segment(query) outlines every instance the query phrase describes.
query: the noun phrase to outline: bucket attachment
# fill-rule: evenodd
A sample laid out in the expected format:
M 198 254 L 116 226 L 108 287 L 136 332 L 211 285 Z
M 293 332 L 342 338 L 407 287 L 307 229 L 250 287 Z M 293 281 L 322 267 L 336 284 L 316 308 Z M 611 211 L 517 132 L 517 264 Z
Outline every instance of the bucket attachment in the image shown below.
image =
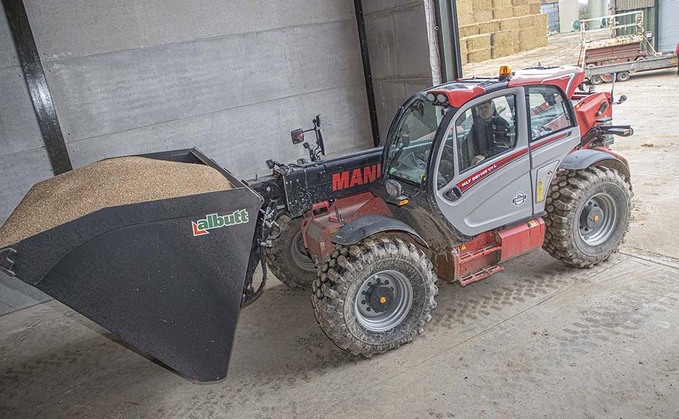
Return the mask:
M 140 156 L 153 159 L 211 166 L 229 180 L 232 189 L 105 208 L 31 236 L 0 250 L 0 269 L 37 288 L 119 336 L 123 341 L 172 368 L 187 378 L 199 381 L 214 381 L 226 377 L 246 277 L 256 259 L 250 253 L 259 251 L 259 237 L 254 237 L 260 218 L 261 197 L 197 150 L 191 149 Z

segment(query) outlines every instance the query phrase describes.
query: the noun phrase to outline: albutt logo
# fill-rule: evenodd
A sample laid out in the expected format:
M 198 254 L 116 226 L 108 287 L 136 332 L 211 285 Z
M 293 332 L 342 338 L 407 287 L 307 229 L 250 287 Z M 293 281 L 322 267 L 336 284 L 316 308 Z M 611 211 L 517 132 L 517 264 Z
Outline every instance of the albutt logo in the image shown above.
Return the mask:
M 231 214 L 224 215 L 212 214 L 206 216 L 206 218 L 195 221 L 197 222 L 192 221 L 193 236 L 200 236 L 209 234 L 209 230 L 240 224 L 249 223 L 249 215 L 246 209 L 235 211 Z

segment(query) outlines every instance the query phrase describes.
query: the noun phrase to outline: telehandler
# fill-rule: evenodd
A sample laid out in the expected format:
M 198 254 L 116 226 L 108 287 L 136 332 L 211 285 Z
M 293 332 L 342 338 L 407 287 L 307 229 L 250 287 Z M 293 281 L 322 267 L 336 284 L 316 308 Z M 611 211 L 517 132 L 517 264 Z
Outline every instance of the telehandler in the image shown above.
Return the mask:
M 304 143 L 310 158 L 290 165 L 268 160 L 272 174 L 254 181 L 241 181 L 195 149 L 148 154 L 145 158 L 211 166 L 231 182 L 229 190 L 105 208 L 39 233 L 0 250 L 0 269 L 38 288 L 121 337 L 124 341 L 195 381 L 215 381 L 226 376 L 239 311 L 262 295 L 268 268 L 287 286 L 311 289 L 311 303 L 320 328 L 339 347 L 355 355 L 369 356 L 396 348 L 422 333 L 436 306 L 437 281 L 458 282 L 462 287 L 501 271 L 503 262 L 539 247 L 569 265 L 586 268 L 607 260 L 623 241 L 629 225 L 632 201 L 629 166 L 625 158 L 610 149 L 614 136 L 632 136 L 631 126 L 612 125 L 612 94 L 580 91 L 585 75 L 579 67 L 529 68 L 515 73 L 503 66 L 497 78 L 462 78 L 416 93 L 400 107 L 382 147 L 325 161 L 320 116 L 314 119 L 314 129 L 292 131 L 292 143 Z M 315 131 L 316 144 L 304 142 L 304 132 Z M 263 271 L 260 279 L 254 274 L 260 263 Z

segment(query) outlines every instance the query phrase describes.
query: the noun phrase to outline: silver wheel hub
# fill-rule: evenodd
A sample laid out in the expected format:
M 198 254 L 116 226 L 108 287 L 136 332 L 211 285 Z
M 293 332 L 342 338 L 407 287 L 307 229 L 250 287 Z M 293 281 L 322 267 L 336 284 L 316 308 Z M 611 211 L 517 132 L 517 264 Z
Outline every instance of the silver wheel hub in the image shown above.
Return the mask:
M 354 313 L 359 324 L 364 328 L 372 332 L 381 332 L 389 330 L 400 324 L 407 316 L 412 306 L 413 300 L 413 293 L 412 286 L 409 280 L 403 273 L 392 270 L 385 270 L 372 275 L 361 284 L 354 305 Z
M 615 230 L 618 215 L 613 197 L 607 193 L 598 193 L 593 196 L 586 202 L 581 211 L 578 226 L 578 232 L 583 241 L 587 244 L 591 246 L 599 245 L 605 242 Z

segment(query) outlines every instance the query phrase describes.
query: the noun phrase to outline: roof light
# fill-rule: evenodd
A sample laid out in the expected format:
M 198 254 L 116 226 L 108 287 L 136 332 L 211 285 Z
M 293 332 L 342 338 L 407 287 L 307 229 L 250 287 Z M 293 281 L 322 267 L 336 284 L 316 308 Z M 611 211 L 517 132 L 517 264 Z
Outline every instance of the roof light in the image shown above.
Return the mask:
M 427 92 L 426 98 L 428 101 L 433 102 L 436 100 L 436 95 L 433 93 L 429 92 L 428 94 Z
M 506 65 L 504 65 L 500 67 L 499 72 L 499 80 L 502 81 L 507 80 L 511 77 L 512 73 L 511 67 Z
M 438 103 L 442 104 L 446 104 L 448 101 L 447 95 L 440 93 L 436 95 L 436 99 Z

